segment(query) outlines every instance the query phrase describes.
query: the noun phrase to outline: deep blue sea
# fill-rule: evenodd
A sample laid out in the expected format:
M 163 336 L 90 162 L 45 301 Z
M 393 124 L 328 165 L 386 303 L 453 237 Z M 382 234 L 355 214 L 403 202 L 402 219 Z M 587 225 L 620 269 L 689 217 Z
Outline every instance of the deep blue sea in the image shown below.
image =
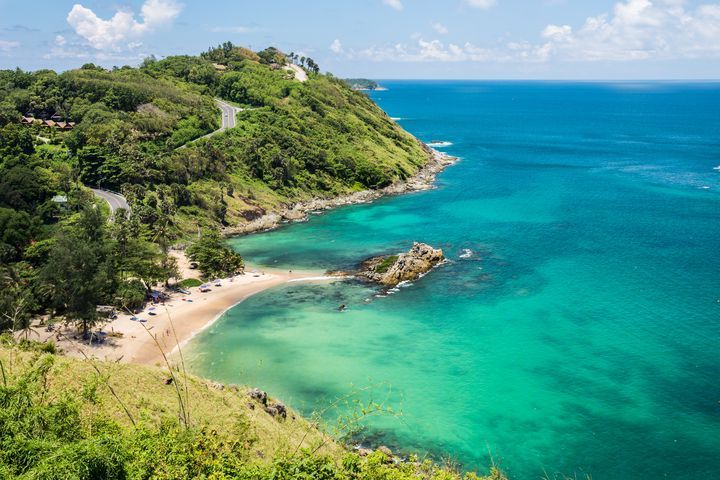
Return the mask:
M 364 441 L 454 459 L 466 468 L 484 470 L 493 460 L 515 480 L 590 473 L 593 479 L 720 479 L 720 84 L 643 83 L 389 82 L 371 97 L 397 122 L 422 140 L 449 142 L 442 150 L 462 159 L 439 176 L 436 189 L 344 208 L 272 232 L 233 240 L 231 244 L 253 264 L 289 268 L 348 268 L 368 256 L 407 250 L 415 240 L 443 248 L 450 262 L 392 296 L 376 297 L 376 289 L 350 282 L 289 285 L 259 294 L 230 311 L 192 344 L 193 368 L 216 380 L 260 386 L 306 413 L 321 410 L 336 398 L 355 392 L 360 399 L 372 398 L 403 413 L 367 418 Z M 324 413 L 329 424 L 354 406 Z

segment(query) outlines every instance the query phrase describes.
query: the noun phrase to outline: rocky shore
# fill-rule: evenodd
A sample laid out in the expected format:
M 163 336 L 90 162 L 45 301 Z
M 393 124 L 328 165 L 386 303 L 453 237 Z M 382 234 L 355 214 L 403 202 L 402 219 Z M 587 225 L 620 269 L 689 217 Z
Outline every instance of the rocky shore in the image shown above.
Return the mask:
M 333 209 L 337 207 L 371 202 L 381 197 L 425 190 L 432 188 L 437 174 L 457 161 L 457 158 L 427 147 L 429 155 L 429 160 L 415 175 L 404 181 L 397 182 L 385 188 L 376 190 L 365 190 L 346 195 L 325 199 L 316 198 L 305 202 L 301 202 L 277 212 L 268 213 L 256 219 L 241 225 L 231 226 L 223 229 L 223 234 L 227 236 L 241 235 L 274 229 L 285 223 L 306 220 L 311 213 Z

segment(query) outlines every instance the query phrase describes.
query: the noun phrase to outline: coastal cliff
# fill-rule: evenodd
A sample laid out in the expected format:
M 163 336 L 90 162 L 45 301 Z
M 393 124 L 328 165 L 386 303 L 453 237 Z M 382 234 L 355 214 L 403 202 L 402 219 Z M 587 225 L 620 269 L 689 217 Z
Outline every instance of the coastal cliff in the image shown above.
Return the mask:
M 324 198 L 313 198 L 309 200 L 298 202 L 286 207 L 279 207 L 277 211 L 262 214 L 258 217 L 247 222 L 225 227 L 222 231 L 225 236 L 241 235 L 270 230 L 278 227 L 285 223 L 303 221 L 307 220 L 311 214 L 316 214 L 339 207 L 356 204 L 368 203 L 385 196 L 396 195 L 433 188 L 434 181 L 438 173 L 456 162 L 457 158 L 424 146 L 427 156 L 427 162 L 412 176 L 405 180 L 399 180 L 386 187 L 378 189 L 370 189 Z

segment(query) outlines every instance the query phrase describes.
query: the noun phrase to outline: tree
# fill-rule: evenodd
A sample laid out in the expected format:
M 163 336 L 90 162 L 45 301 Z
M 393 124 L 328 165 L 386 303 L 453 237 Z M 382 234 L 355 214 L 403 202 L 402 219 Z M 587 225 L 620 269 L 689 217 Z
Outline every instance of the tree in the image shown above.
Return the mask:
M 0 206 L 7 207 L 28 212 L 33 212 L 36 208 L 50 197 L 51 191 L 46 183 L 45 184 L 35 171 L 23 165 L 17 165 L 2 172 L 0 176 Z
M 244 263 L 242 257 L 228 246 L 221 237 L 217 231 L 213 230 L 204 233 L 199 240 L 192 244 L 187 250 L 188 257 L 197 263 L 205 278 L 222 277 L 233 275 L 242 271 L 244 267 Z
M 306 64 L 308 69 L 317 74 L 320 70 L 319 66 L 317 65 L 313 59 L 308 57 L 306 60 Z
M 21 118 L 20 114 L 17 110 L 14 104 L 8 101 L 2 101 L 0 104 L 0 126 L 7 124 L 12 123 L 18 122 Z
M 65 315 L 67 319 L 79 323 L 85 339 L 89 338 L 89 331 L 98 320 L 96 306 L 109 298 L 110 293 L 114 290 L 115 279 L 112 262 L 109 254 L 112 246 L 105 234 L 105 220 L 99 210 L 88 205 L 80 213 L 76 223 L 65 226 L 59 233 L 56 238 L 48 259 L 41 272 L 41 280 L 45 285 L 55 311 Z
M 26 339 L 31 330 L 31 314 L 34 303 L 32 292 L 27 281 L 16 266 L 6 265 L 0 272 L 0 333 L 4 330 L 19 331 L 24 331 Z
M 115 262 L 115 268 L 121 280 L 127 281 L 134 279 L 141 279 L 147 286 L 162 281 L 167 284 L 168 279 L 177 276 L 177 266 L 174 258 L 170 257 L 159 245 L 152 242 L 148 239 L 149 235 L 145 226 L 140 223 L 135 217 L 128 218 L 124 211 L 120 210 L 116 213 L 112 231 L 112 236 L 114 240 L 112 256 Z
M 28 128 L 24 126 L 15 124 L 6 124 L 0 131 L 0 157 L 24 154 L 31 155 L 34 151 L 33 138 Z
M 18 260 L 23 249 L 28 245 L 34 234 L 36 228 L 34 219 L 26 212 L 0 207 L 0 262 L 4 263 Z

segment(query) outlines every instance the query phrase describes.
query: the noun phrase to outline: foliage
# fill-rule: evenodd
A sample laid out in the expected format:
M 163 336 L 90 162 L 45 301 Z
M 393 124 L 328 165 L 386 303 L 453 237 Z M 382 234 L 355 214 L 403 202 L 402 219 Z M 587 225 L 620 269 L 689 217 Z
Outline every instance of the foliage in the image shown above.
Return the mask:
M 137 279 L 130 279 L 122 282 L 118 287 L 115 294 L 115 304 L 125 310 L 134 310 L 140 308 L 143 304 L 146 298 L 147 290 L 141 281 Z
M 96 306 L 107 301 L 115 286 L 115 279 L 109 243 L 105 241 L 105 221 L 98 208 L 86 207 L 76 218 L 61 229 L 54 243 L 47 262 L 43 267 L 41 275 L 42 280 L 47 289 L 51 304 L 56 312 L 63 314 L 69 319 L 78 321 L 82 327 L 83 335 L 87 337 L 89 330 L 97 320 Z
M 187 278 L 179 282 L 179 286 L 182 288 L 190 288 L 197 287 L 203 284 L 201 280 L 193 278 Z
M 313 59 L 271 47 L 256 53 L 228 42 L 199 55 L 146 59 L 139 68 L 122 67 L 109 70 L 90 64 L 65 72 L 0 70 L 0 261 L 4 275 L 0 282 L 0 329 L 30 330 L 29 318 L 38 313 L 63 316 L 87 330 L 95 323 L 95 306 L 99 303 L 134 308 L 144 302 L 143 289 L 178 276 L 176 260 L 168 254 L 173 244 L 202 232 L 240 224 L 314 197 L 330 197 L 369 188 L 381 188 L 412 175 L 428 158 L 422 145 L 389 119 L 370 99 L 330 75 L 322 75 Z M 209 233 L 190 249 L 206 277 L 223 276 L 242 269 L 242 258 L 230 250 L 216 233 Z M 98 187 L 121 192 L 131 205 L 131 212 L 116 211 L 109 223 L 86 187 Z M 237 116 L 236 128 L 201 138 L 219 127 L 221 118 L 214 98 L 220 97 L 244 108 Z M 57 116 L 76 125 L 69 131 L 19 123 L 22 114 L 40 119 Z M 297 64 L 308 73 L 308 81 L 299 83 L 285 65 Z
M 375 270 L 376 273 L 386 273 L 391 266 L 398 260 L 398 255 L 391 255 L 382 260 L 376 267 Z
M 140 417 L 141 406 L 173 405 L 171 388 L 165 385 L 166 372 L 136 366 L 82 362 L 45 353 L 37 342 L 25 342 L 22 347 L 0 347 L 0 474 L 2 478 L 51 479 L 165 479 L 190 478 L 277 480 L 303 478 L 309 479 L 408 480 L 412 479 L 459 480 L 463 477 L 453 470 L 411 457 L 410 461 L 396 464 L 379 450 L 363 458 L 332 443 L 320 450 L 317 443 L 323 436 L 301 419 L 281 422 L 262 412 L 250 414 L 245 393 L 231 394 L 206 388 L 207 384 L 191 378 L 192 392 L 202 398 L 199 408 L 209 404 L 208 409 L 198 413 L 196 422 L 186 428 L 178 424 L 173 412 L 148 408 L 149 412 L 162 412 L 158 419 L 147 415 L 135 425 L 122 421 L 120 401 L 132 416 Z M 501 473 L 494 469 L 486 480 L 505 480 Z M 11 345 L 13 340 L 4 338 L 0 345 Z M 464 476 L 467 480 L 479 479 L 474 473 Z M 217 424 L 218 419 L 231 419 L 228 423 Z M 247 413 L 237 416 L 238 408 Z
M 225 243 L 217 231 L 210 231 L 204 233 L 201 238 L 188 247 L 187 252 L 189 258 L 197 263 L 205 278 L 209 278 L 224 277 L 236 274 L 242 271 L 244 267 L 242 257 Z

